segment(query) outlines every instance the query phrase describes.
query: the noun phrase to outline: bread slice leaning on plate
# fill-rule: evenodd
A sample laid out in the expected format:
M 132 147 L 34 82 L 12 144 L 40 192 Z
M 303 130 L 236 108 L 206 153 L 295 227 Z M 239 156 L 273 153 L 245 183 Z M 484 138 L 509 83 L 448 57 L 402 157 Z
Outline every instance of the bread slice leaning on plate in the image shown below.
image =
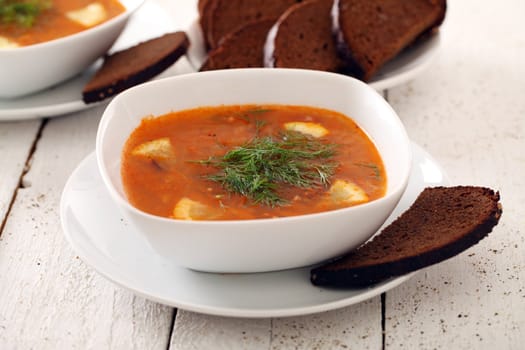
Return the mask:
M 403 275 L 453 257 L 476 244 L 490 233 L 501 217 L 502 211 L 499 193 L 485 187 L 465 186 L 456 186 L 452 187 L 433 187 L 424 189 L 410 208 L 372 239 L 357 249 L 333 261 L 324 264 L 311 270 L 311 282 L 315 285 L 341 287 L 359 287 L 368 286 L 392 277 Z

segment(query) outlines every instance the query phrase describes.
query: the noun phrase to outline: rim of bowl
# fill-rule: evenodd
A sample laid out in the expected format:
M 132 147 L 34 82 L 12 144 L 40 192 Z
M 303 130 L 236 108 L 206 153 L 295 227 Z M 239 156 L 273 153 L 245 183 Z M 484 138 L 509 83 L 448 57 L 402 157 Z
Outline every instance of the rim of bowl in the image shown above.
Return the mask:
M 338 215 L 342 212 L 359 210 L 361 208 L 377 205 L 389 200 L 394 196 L 399 195 L 398 201 L 406 189 L 411 171 L 412 155 L 409 138 L 404 126 L 396 112 L 380 93 L 364 82 L 355 78 L 341 74 L 321 71 L 287 68 L 240 68 L 234 69 L 208 71 L 175 76 L 140 84 L 124 91 L 118 95 L 106 106 L 97 129 L 96 144 L 96 159 L 99 171 L 106 188 L 110 193 L 111 197 L 128 210 L 140 216 L 150 219 L 168 223 L 175 223 L 179 225 L 199 225 L 203 226 L 214 225 L 247 225 L 255 223 L 260 224 L 264 222 L 271 223 L 279 221 L 314 220 L 319 217 Z M 234 219 L 226 220 L 185 220 L 154 215 L 143 211 L 132 205 L 115 187 L 109 176 L 104 160 L 104 155 L 102 151 L 107 127 L 114 116 L 107 112 L 129 94 L 136 90 L 159 84 L 168 84 L 172 81 L 182 79 L 200 79 L 198 76 L 228 74 L 242 74 L 243 71 L 255 72 L 260 71 L 287 72 L 291 74 L 333 75 L 352 80 L 370 93 L 387 109 L 403 135 L 403 152 L 406 156 L 404 167 L 405 171 L 401 176 L 402 180 L 397 186 L 392 188 L 383 196 L 372 201 L 348 207 L 321 212 L 273 218 L 262 218 L 238 220 Z M 376 143 L 369 135 L 373 143 Z M 363 129 L 367 135 L 368 131 Z
M 116 23 L 127 19 L 144 4 L 148 0 L 135 0 L 135 3 L 130 5 L 128 8 L 123 1 L 119 1 L 125 8 L 124 12 L 110 19 L 99 24 L 76 33 L 62 37 L 26 46 L 22 46 L 14 48 L 0 48 L 0 53 L 4 54 L 11 53 L 20 53 L 26 51 L 36 50 L 48 46 L 50 47 L 58 45 L 66 44 L 79 38 L 93 34 L 98 31 L 100 31 Z

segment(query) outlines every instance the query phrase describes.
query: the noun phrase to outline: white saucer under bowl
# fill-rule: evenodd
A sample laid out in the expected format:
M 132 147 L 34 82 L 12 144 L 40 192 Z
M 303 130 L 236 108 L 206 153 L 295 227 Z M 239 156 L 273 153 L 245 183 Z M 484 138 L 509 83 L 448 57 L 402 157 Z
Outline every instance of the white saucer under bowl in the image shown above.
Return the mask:
M 378 295 L 406 281 L 412 274 L 392 279 L 368 288 L 356 289 L 330 289 L 313 286 L 309 280 L 310 267 L 269 273 L 245 274 L 217 274 L 197 272 L 166 262 L 152 251 L 146 242 L 122 215 L 107 193 L 99 174 L 94 152 L 83 160 L 67 181 L 61 198 L 60 213 L 64 234 L 80 258 L 106 278 L 125 288 L 148 299 L 178 308 L 207 314 L 236 317 L 279 317 L 303 315 L 339 308 L 360 302 Z M 449 184 L 449 180 L 440 165 L 422 148 L 412 143 L 413 165 L 408 186 L 399 204 L 385 224 L 390 222 L 409 207 L 421 191 L 426 187 Z

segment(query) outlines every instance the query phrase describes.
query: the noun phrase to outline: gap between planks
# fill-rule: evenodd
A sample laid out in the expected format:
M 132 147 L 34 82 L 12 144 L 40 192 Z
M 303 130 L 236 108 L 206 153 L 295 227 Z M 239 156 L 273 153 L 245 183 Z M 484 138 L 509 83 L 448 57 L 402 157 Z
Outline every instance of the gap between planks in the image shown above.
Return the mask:
M 170 350 L 171 348 L 171 340 L 175 327 L 175 322 L 177 317 L 177 313 L 178 309 L 176 308 L 172 308 L 173 312 L 171 320 L 170 329 L 168 336 L 166 350 Z
M 32 158 L 36 150 L 38 142 L 41 139 L 42 133 L 48 121 L 48 118 L 42 120 L 40 124 L 37 132 L 28 153 L 21 173 L 19 177 L 18 184 L 15 188 L 12 195 L 5 214 L 0 225 L 0 238 L 3 232 L 10 213 L 17 196 L 19 190 L 25 187 L 23 183 L 23 179 L 28 172 L 29 172 Z

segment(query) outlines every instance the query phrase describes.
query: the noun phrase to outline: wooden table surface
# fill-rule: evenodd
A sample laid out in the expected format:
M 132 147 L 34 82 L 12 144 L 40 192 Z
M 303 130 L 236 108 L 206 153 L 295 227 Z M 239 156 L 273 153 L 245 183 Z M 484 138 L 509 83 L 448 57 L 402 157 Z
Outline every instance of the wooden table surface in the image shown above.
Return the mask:
M 62 189 L 71 172 L 84 157 L 93 151 L 97 125 L 104 105 L 59 117 L 0 123 L 0 349 L 347 349 L 525 349 L 525 92 L 525 1 L 451 0 L 442 34 L 442 48 L 432 66 L 410 82 L 385 91 L 385 95 L 404 123 L 411 139 L 429 152 L 445 169 L 453 184 L 467 184 L 487 186 L 500 191 L 504 210 L 501 221 L 488 238 L 457 257 L 423 270 L 399 287 L 361 303 L 340 309 L 306 316 L 268 319 L 244 319 L 209 316 L 171 308 L 139 297 L 109 282 L 80 260 L 64 238 L 58 210 Z M 196 17 L 195 1 L 171 0 L 177 28 L 186 28 Z M 188 71 L 189 63 L 182 59 L 174 69 L 177 74 Z

